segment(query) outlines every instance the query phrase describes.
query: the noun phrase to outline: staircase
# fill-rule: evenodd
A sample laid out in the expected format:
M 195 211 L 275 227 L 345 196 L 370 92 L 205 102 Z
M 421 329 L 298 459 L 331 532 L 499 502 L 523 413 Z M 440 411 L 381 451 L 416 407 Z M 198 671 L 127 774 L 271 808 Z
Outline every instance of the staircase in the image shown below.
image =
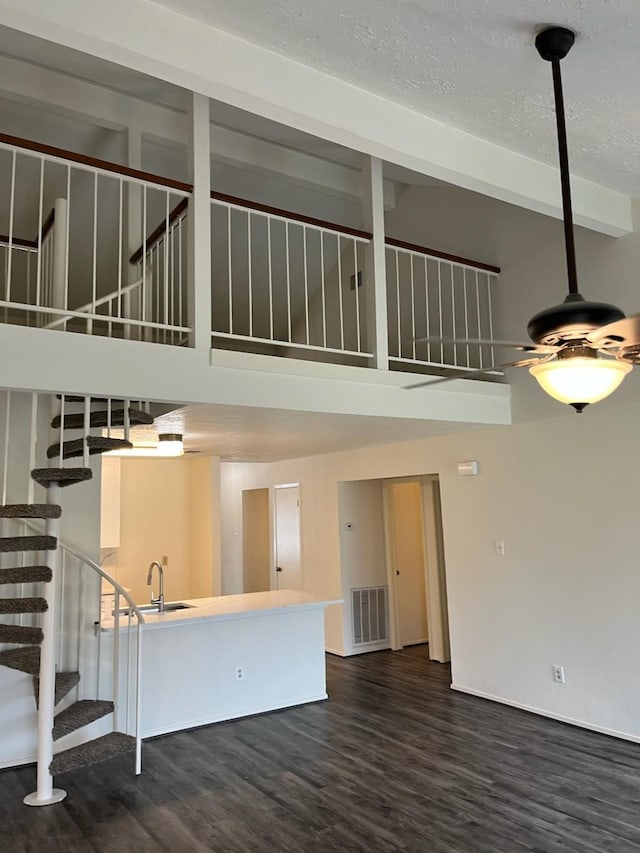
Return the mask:
M 60 467 L 34 468 L 30 474 L 33 481 L 47 490 L 47 503 L 32 502 L 0 505 L 0 519 L 11 519 L 32 530 L 37 522 L 45 522 L 44 533 L 0 537 L 0 553 L 20 554 L 28 564 L 0 569 L 0 592 L 19 583 L 20 596 L 0 598 L 0 618 L 9 615 L 14 623 L 0 624 L 0 643 L 12 646 L 0 651 L 0 665 L 32 676 L 35 702 L 38 708 L 38 783 L 36 792 L 24 798 L 28 805 L 47 805 L 64 799 L 65 792 L 53 788 L 53 776 L 136 751 L 136 769 L 139 773 L 139 738 L 118 730 L 115 721 L 113 732 L 58 751 L 53 746 L 61 739 L 115 712 L 114 700 L 80 698 L 62 709 L 58 707 L 82 679 L 79 671 L 57 671 L 56 652 L 59 646 L 56 630 L 62 630 L 56 610 L 65 603 L 56 600 L 56 577 L 61 567 L 59 533 L 62 510 L 58 502 L 61 488 L 87 482 L 93 475 L 87 463 L 89 456 L 132 445 L 128 438 L 130 424 L 153 424 L 153 418 L 147 412 L 130 407 L 126 400 L 112 408 L 112 401 L 79 397 L 61 397 L 60 411 L 51 422 L 51 429 L 60 431 L 60 440 L 50 445 L 46 453 L 48 460 L 57 460 Z M 120 595 L 126 597 L 129 613 L 137 609 L 125 592 L 99 567 L 86 558 L 82 562 L 112 583 L 116 592 L 114 598 L 118 611 Z M 125 439 L 90 435 L 88 429 L 114 426 L 125 427 Z M 65 467 L 64 460 L 81 457 L 83 464 L 76 467 Z M 118 691 L 117 662 L 114 658 L 113 693 Z M 83 431 L 81 437 L 65 440 L 66 431 Z M 120 636 L 113 638 L 116 657 Z M 22 617 L 33 624 L 15 624 Z M 119 634 L 119 621 L 117 617 L 114 634 Z M 67 412 L 67 406 L 83 410 Z M 41 560 L 35 555 L 47 555 Z

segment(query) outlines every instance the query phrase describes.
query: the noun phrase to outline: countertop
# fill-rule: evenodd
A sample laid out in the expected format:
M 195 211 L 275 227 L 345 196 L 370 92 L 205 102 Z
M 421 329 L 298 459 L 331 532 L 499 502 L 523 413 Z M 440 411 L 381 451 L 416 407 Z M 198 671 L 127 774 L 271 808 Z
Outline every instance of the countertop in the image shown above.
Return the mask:
M 185 609 L 158 614 L 144 613 L 144 628 L 158 628 L 190 623 L 196 620 L 225 620 L 260 617 L 283 611 L 324 608 L 328 606 L 342 603 L 343 599 L 329 599 L 301 591 L 285 589 L 271 591 L 230 595 L 196 599 L 179 599 L 190 606 Z M 114 624 L 113 618 L 103 619 L 101 627 L 106 631 L 113 630 Z M 127 630 L 129 621 L 125 613 L 120 618 L 120 630 Z M 130 624 L 135 625 L 136 621 L 133 617 Z

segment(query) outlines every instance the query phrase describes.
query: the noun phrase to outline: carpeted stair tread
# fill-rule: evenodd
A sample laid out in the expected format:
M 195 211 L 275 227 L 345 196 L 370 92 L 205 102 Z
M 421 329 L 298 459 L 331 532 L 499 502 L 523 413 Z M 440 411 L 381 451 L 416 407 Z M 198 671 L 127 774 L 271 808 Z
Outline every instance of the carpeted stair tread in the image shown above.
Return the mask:
M 52 577 L 52 571 L 48 566 L 38 565 L 17 567 L 0 570 L 0 584 L 33 583 L 46 582 L 50 582 Z
M 0 643 L 10 643 L 30 645 L 41 644 L 43 637 L 42 629 L 37 627 L 14 625 L 0 624 Z
M 19 597 L 17 598 L 0 598 L 0 614 L 44 613 L 48 608 L 47 601 L 41 597 Z
M 57 672 L 55 676 L 55 687 L 54 704 L 56 705 L 80 682 L 80 676 L 79 672 Z M 39 702 L 39 678 L 36 674 L 33 679 L 33 686 L 37 706 Z
M 106 437 L 90 436 L 86 439 L 89 455 L 95 455 L 117 449 L 129 449 L 133 447 L 131 442 L 121 439 Z M 73 458 L 83 456 L 85 447 L 83 438 L 70 441 L 64 442 L 63 447 L 63 455 L 64 459 Z M 60 457 L 60 447 L 59 443 L 55 443 L 48 448 L 47 453 L 47 457 L 51 459 Z
M 62 510 L 60 506 L 53 504 L 11 504 L 9 505 L 0 505 L 0 518 L 60 518 Z
M 56 740 L 113 712 L 114 706 L 112 701 L 92 700 L 79 700 L 55 716 L 53 732 L 53 739 Z
M 95 764 L 108 759 L 121 756 L 130 752 L 134 752 L 136 747 L 136 741 L 134 737 L 118 732 L 113 732 L 104 736 L 59 753 L 54 756 L 50 768 L 51 775 L 55 775 Z
M 57 483 L 62 487 L 92 479 L 92 472 L 90 468 L 78 467 L 76 468 L 48 468 L 34 469 L 31 473 L 31 477 L 42 486 L 47 488 L 52 484 Z
M 123 426 L 125 422 L 125 411 L 122 407 L 111 411 L 110 418 L 107 410 L 90 412 L 89 422 L 91 427 Z M 151 425 L 154 421 L 153 416 L 139 409 L 128 408 L 130 425 Z M 85 418 L 84 413 L 64 414 L 64 429 L 85 429 Z M 57 429 L 61 427 L 62 423 L 61 415 L 56 415 L 51 423 L 52 428 Z
M 39 646 L 29 646 L 16 649 L 11 649 L 0 652 L 0 666 L 6 667 L 32 675 L 38 675 L 40 666 L 40 650 Z
M 50 550 L 56 550 L 57 546 L 57 541 L 56 537 L 44 535 L 35 535 L 31 536 L 0 537 L 0 552 L 18 552 Z

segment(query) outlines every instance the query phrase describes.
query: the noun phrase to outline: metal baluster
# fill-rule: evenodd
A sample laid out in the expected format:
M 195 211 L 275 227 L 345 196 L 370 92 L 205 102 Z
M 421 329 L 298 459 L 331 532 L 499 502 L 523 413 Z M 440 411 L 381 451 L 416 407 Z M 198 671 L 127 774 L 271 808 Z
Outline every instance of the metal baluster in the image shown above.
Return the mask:
M 359 286 L 358 253 L 358 242 L 354 237 L 353 241 L 354 259 L 355 300 L 356 316 L 357 351 L 362 352 L 361 331 L 360 325 Z
M 415 299 L 414 276 L 414 258 L 413 254 L 409 253 L 410 269 L 411 308 L 411 317 L 412 339 L 412 355 L 414 362 L 416 359 L 416 345 L 415 340 L 416 336 L 415 315 Z
M 268 275 L 269 297 L 270 336 L 270 339 L 273 340 L 274 336 L 273 294 L 272 265 L 272 246 L 271 237 L 272 239 L 271 226 L 272 220 L 270 216 L 267 219 L 267 236 L 268 258 Z
M 491 293 L 492 283 L 495 279 L 495 276 L 490 276 L 488 273 L 486 277 L 487 287 L 488 310 L 489 322 L 489 336 L 491 341 L 493 341 L 493 331 L 492 308 L 492 302 Z M 495 354 L 493 344 L 490 349 L 491 359 L 491 364 L 495 365 Z
M 84 403 L 83 452 L 83 467 L 89 467 L 89 458 L 88 437 L 90 433 L 91 425 L 91 396 L 85 396 Z
M 44 171 L 45 163 L 43 158 L 39 158 L 41 166 L 40 171 L 39 202 L 38 223 L 38 249 L 36 279 L 36 306 L 41 308 L 42 272 L 42 237 L 43 215 L 43 200 L 44 178 Z M 37 326 L 43 321 L 40 315 Z
M 233 335 L 233 299 L 232 256 L 231 208 L 229 205 L 227 208 L 227 232 L 228 254 L 228 299 L 229 321 L 229 333 Z
M 2 500 L 3 505 L 7 504 L 8 472 L 9 447 L 10 433 L 10 422 L 11 406 L 12 392 L 8 391 L 6 395 L 5 420 L 4 433 L 3 475 Z
M 147 255 L 147 247 L 146 243 L 147 237 L 147 186 L 143 184 L 142 205 L 143 231 L 142 275 L 141 310 L 140 318 L 144 323 L 146 320 L 146 295 Z M 144 325 L 140 327 L 139 336 L 141 340 L 144 335 Z
M 469 337 L 468 314 L 468 303 L 467 280 L 467 269 L 463 267 L 464 304 L 465 324 L 465 337 L 468 341 Z M 468 343 L 466 345 L 466 353 L 467 367 L 470 367 L 470 347 Z
M 98 188 L 98 175 L 97 171 L 94 175 L 93 202 L 93 253 L 92 276 L 92 301 L 91 312 L 94 316 L 96 313 L 97 289 L 97 230 L 97 220 L 98 206 L 97 202 Z M 93 319 L 87 321 L 87 334 L 93 334 Z
M 396 287 L 397 317 L 397 350 L 398 358 L 402 358 L 401 339 L 401 312 L 400 289 L 399 258 L 399 252 L 397 248 L 393 250 L 395 254 L 395 265 Z
M 183 296 L 182 289 L 182 238 L 184 217 L 180 219 L 178 231 L 178 312 L 179 326 L 184 326 L 183 317 L 183 311 L 182 300 Z
M 325 235 L 323 230 L 320 230 L 321 265 L 321 280 L 322 302 L 322 315 L 323 337 L 323 347 L 327 347 L 326 313 L 325 275 L 325 261 L 324 252 L 325 242 L 324 237 Z
M 130 440 L 130 417 L 129 412 L 130 400 L 124 400 L 124 415 L 123 413 L 124 421 L 124 438 L 127 442 Z
M 137 665 L 135 699 L 136 721 L 135 735 L 136 739 L 136 775 L 140 775 L 141 771 L 141 693 L 142 671 L 142 625 L 138 616 L 137 623 Z
M 114 587 L 114 632 L 113 655 L 113 662 L 112 666 L 113 672 L 113 685 L 112 689 L 114 708 L 114 730 L 118 731 L 120 726 L 119 664 L 120 646 L 120 593 L 118 589 Z
M 64 651 L 65 621 L 66 613 L 65 609 L 66 597 L 66 569 L 67 553 L 65 549 L 61 549 L 60 582 L 60 593 L 58 597 L 59 607 L 58 645 L 57 663 L 60 668 L 64 668 Z
M 251 234 L 251 212 L 247 210 L 247 244 L 248 278 L 248 294 L 249 326 L 249 336 L 253 338 L 253 299 L 252 276 L 252 266 L 251 249 L 252 245 Z
M 124 220 L 123 193 L 123 179 L 119 178 L 119 219 L 118 262 L 117 304 L 117 317 L 122 320 L 122 293 L 123 275 L 124 257 L 123 242 Z M 123 329 L 122 325 L 118 324 L 119 331 Z
M 291 308 L 290 279 L 290 269 L 289 246 L 289 222 L 285 221 L 285 241 L 286 263 L 286 278 L 287 300 L 288 332 L 288 339 L 290 343 L 292 339 Z
M 450 266 L 451 299 L 452 317 L 452 338 L 456 339 L 456 322 L 455 299 L 455 288 L 454 267 Z M 458 348 L 457 344 L 453 344 L 453 362 L 456 367 L 459 363 L 457 358 L 458 354 L 457 350 Z
M 341 239 L 339 234 L 337 235 L 337 255 L 338 277 L 339 319 L 340 317 L 340 336 L 341 348 L 344 352 L 344 327 L 343 304 L 343 293 L 342 270 Z
M 131 638 L 131 609 L 130 605 L 127 609 L 127 654 L 126 681 L 126 733 L 130 735 L 130 703 L 131 663 L 131 653 L 132 649 Z
M 69 305 L 69 276 L 70 254 L 70 214 L 71 192 L 71 168 L 68 164 L 67 169 L 67 200 L 65 218 L 65 255 L 64 278 L 64 304 L 65 310 Z M 63 330 L 67 331 L 67 320 L 63 324 Z
M 478 331 L 478 338 L 482 337 L 481 336 L 481 318 L 480 311 L 479 290 L 478 271 L 476 268 L 475 273 L 475 282 L 476 304 L 477 311 Z M 481 370 L 483 366 L 483 359 L 482 346 L 478 344 L 479 358 L 479 366 Z
M 425 256 L 424 259 L 425 294 L 426 320 L 426 333 L 427 339 L 430 335 L 430 318 L 429 295 L 428 268 L 428 260 Z M 431 343 L 429 339 L 427 342 L 427 361 L 431 363 Z
M 302 225 L 303 233 L 303 252 L 304 274 L 305 306 L 305 317 L 306 339 L 307 346 L 310 344 L 309 313 L 308 275 L 307 260 L 307 229 L 306 225 Z
M 442 341 L 443 333 L 442 303 L 442 293 L 441 270 L 441 261 L 437 260 L 438 276 L 438 295 L 439 317 L 439 335 L 441 339 L 440 348 L 440 363 L 444 365 L 444 346 Z
M 8 254 L 7 260 L 6 279 L 6 287 L 5 298 L 7 302 L 11 301 L 11 288 L 12 270 L 13 248 L 13 237 L 14 219 L 15 197 L 16 163 L 17 151 L 14 149 L 12 156 L 11 176 L 10 183 L 9 218 L 8 248 L 6 250 Z
M 169 249 L 170 227 L 170 193 L 166 191 L 165 229 L 164 244 L 164 326 L 168 325 L 169 321 Z M 163 338 L 163 342 L 167 344 L 167 331 L 165 327 Z
M 59 463 L 60 467 L 64 467 L 64 442 L 65 420 L 65 395 L 61 395 L 60 406 L 60 424 L 59 447 Z

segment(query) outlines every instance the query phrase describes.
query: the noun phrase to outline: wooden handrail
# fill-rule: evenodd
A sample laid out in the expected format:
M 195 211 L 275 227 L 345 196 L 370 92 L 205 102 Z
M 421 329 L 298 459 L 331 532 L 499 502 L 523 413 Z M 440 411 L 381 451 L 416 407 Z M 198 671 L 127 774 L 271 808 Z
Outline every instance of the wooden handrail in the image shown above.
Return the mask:
M 312 217 L 263 204 L 216 191 L 211 191 L 211 199 L 223 202 L 302 223 L 371 241 L 373 235 L 368 232 L 340 225 Z
M 144 254 L 152 249 L 167 231 L 170 227 L 182 214 L 188 208 L 188 198 L 183 198 L 173 209 L 170 213 L 168 219 L 168 223 L 166 218 L 153 230 L 146 240 L 131 256 L 129 260 L 130 264 L 137 264 L 142 258 Z
M 501 271 L 499 267 L 490 265 L 477 261 L 436 250 L 424 247 L 393 238 L 388 237 L 384 240 L 386 245 L 441 259 L 471 267 L 477 269 L 497 274 Z
M 0 142 L 5 144 L 84 165 L 123 176 L 149 182 L 173 189 L 191 193 L 193 189 L 192 185 L 152 173 L 150 173 L 79 153 L 0 132 Z
M 0 245 L 5 245 L 8 247 L 10 243 L 14 246 L 22 248 L 34 249 L 34 250 L 38 248 L 38 241 L 20 238 L 13 236 L 10 242 L 9 235 L 4 235 L 0 234 Z

